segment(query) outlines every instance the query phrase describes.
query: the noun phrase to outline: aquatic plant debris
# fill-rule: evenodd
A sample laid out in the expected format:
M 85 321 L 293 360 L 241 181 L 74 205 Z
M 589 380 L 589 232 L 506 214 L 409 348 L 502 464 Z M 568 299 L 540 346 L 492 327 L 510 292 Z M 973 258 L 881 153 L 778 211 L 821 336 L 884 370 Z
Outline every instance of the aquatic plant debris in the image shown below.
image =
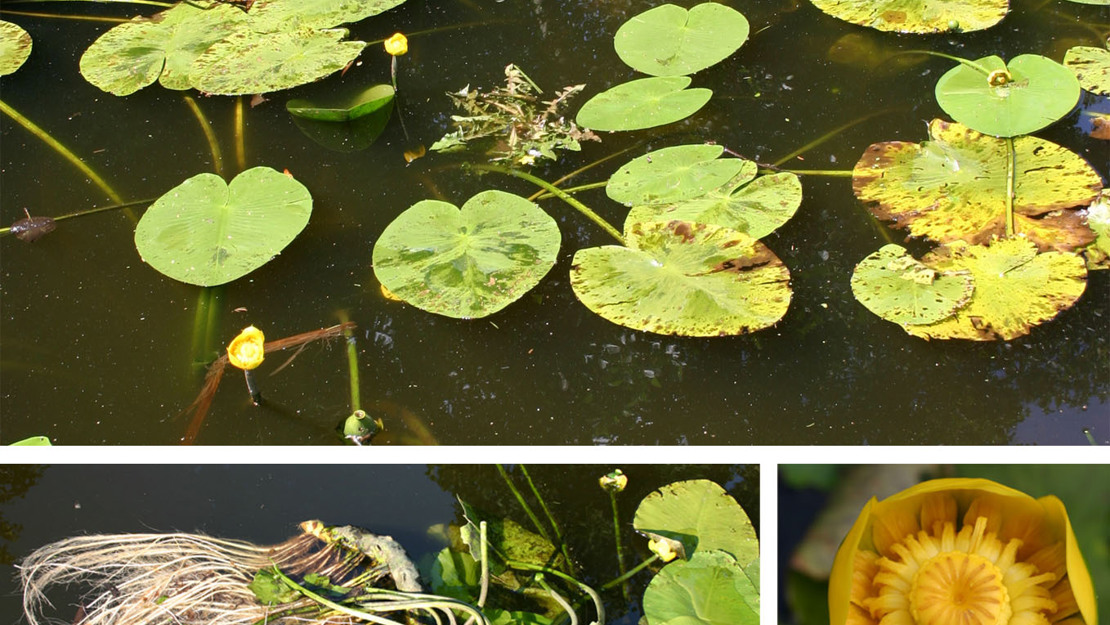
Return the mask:
M 743 334 L 772 326 L 784 316 L 790 302 L 789 271 L 777 256 L 763 244 L 746 234 L 720 226 L 677 221 L 634 223 L 626 233 L 627 247 L 615 245 L 581 249 L 573 256 L 570 285 L 581 302 L 598 315 L 622 326 L 661 334 L 689 336 L 722 336 Z
M 818 9 L 837 18 L 851 23 L 884 31 L 922 34 L 955 31 L 962 32 L 982 30 L 993 26 L 1003 19 L 1009 10 L 1009 0 L 810 0 Z
M 639 79 L 620 84 L 595 96 L 585 103 L 579 111 L 576 118 L 578 125 L 600 131 L 626 131 L 650 128 L 676 122 L 692 115 L 702 108 L 712 96 L 712 90 L 705 88 L 688 88 L 692 81 L 688 76 L 669 76 Z
M 929 139 L 919 144 L 899 141 L 871 144 L 853 170 L 853 191 L 875 216 L 908 230 L 911 235 L 941 242 L 960 240 L 979 244 L 1006 234 L 1008 140 L 989 137 L 960 124 L 937 119 L 929 124 Z M 1054 143 L 1031 136 L 1013 138 L 1015 157 L 1013 210 L 1015 232 L 1026 236 L 1043 250 L 1071 251 L 1090 243 L 1095 238 L 1077 210 L 1091 203 L 1102 188 L 1101 177 L 1082 157 Z M 1042 175 L 1045 170 L 1053 171 L 1051 176 Z
M 29 34 L 19 26 L 10 22 L 0 20 L 0 76 L 8 75 L 19 69 L 30 55 L 33 43 Z
M 445 201 L 423 200 L 404 211 L 386 227 L 372 249 L 374 272 L 381 284 L 404 301 L 423 310 L 455 318 L 480 318 L 495 313 L 516 300 L 539 283 L 554 264 L 561 241 L 561 233 L 554 219 L 533 203 L 521 197 L 501 191 L 490 190 L 474 195 L 460 209 Z
M 747 40 L 750 28 L 747 19 L 736 10 L 719 3 L 708 2 L 693 6 L 690 10 L 671 4 L 664 4 L 645 11 L 629 19 L 619 28 L 614 37 L 614 47 L 622 61 L 634 69 L 652 76 L 675 76 L 688 75 L 712 66 L 730 56 Z
M 931 324 L 951 316 L 969 301 L 974 291 L 974 283 L 970 273 L 940 273 L 913 258 L 903 247 L 889 243 L 865 258 L 854 269 L 851 280 L 851 286 L 854 297 L 872 312 L 885 320 L 904 325 Z

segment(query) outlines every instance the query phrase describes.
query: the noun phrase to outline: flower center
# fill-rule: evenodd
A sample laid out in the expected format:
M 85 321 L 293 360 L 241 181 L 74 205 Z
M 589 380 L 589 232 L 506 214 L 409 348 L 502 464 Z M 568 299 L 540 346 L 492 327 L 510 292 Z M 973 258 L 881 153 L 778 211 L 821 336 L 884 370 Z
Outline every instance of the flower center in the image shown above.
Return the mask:
M 910 594 L 911 612 L 919 625 L 1002 625 L 1009 621 L 1011 614 L 1010 603 L 1002 572 L 990 561 L 978 555 L 956 552 L 945 552 L 925 561 L 915 576 Z

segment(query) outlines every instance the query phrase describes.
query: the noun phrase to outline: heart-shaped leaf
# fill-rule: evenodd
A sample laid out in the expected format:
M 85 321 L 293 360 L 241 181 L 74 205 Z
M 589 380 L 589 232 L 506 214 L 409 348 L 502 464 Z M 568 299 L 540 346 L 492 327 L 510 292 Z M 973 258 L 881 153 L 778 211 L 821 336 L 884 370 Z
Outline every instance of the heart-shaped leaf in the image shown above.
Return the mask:
M 577 296 L 591 310 L 616 324 L 657 333 L 690 336 L 737 335 L 769 327 L 782 318 L 790 304 L 789 271 L 765 245 L 745 234 L 719 226 L 674 221 L 633 224 L 626 232 L 628 247 L 614 246 L 581 249 L 574 256 L 570 282 Z
M 654 534 L 681 542 L 687 556 L 710 550 L 720 550 L 731 554 L 740 566 L 745 567 L 759 558 L 758 538 L 746 512 L 721 486 L 709 480 L 698 479 L 671 483 L 651 493 L 641 501 L 635 513 L 633 525 L 637 531 L 647 534 Z
M 192 177 L 160 197 L 141 217 L 135 233 L 135 245 L 144 260 L 163 274 L 183 282 L 204 286 L 213 286 L 237 279 L 271 260 L 300 233 L 307 223 L 312 209 L 312 200 L 307 188 L 292 178 L 267 167 L 257 167 L 243 172 L 228 185 L 217 175 L 206 173 Z
M 660 126 L 683 119 L 693 114 L 706 104 L 712 95 L 712 91 L 704 88 L 687 89 L 692 79 L 684 76 L 646 78 L 623 83 L 593 97 L 582 106 L 576 118 L 578 125 L 595 130 L 608 131 L 636 130 Z
M 553 266 L 562 239 L 557 224 L 547 213 L 528 200 L 505 192 L 492 190 L 479 193 L 466 202 L 461 210 L 449 203 L 436 200 L 424 200 L 410 207 L 389 224 L 375 245 L 373 252 L 374 271 L 380 282 L 397 297 L 423 310 L 457 318 L 478 318 L 497 312 L 534 287 Z
M 759 590 L 745 572 L 729 554 L 718 550 L 695 554 L 689 561 L 679 560 L 667 565 L 652 579 L 644 593 L 643 603 L 646 620 L 653 625 L 757 625 L 759 621 Z
M 653 76 L 674 76 L 689 75 L 718 63 L 733 53 L 748 39 L 749 25 L 745 17 L 735 10 L 722 4 L 707 2 L 693 7 L 689 10 L 670 4 L 660 5 L 631 18 L 619 28 L 614 38 L 614 46 L 620 59 L 634 69 Z
M 935 90 L 937 101 L 943 109 L 957 121 L 981 133 L 1001 137 L 1013 137 L 1037 131 L 1061 119 L 1073 109 L 1080 96 L 1080 86 L 1074 74 L 1056 61 L 1039 55 L 1025 54 L 1014 58 L 1007 64 L 996 55 L 975 60 L 976 67 L 961 64 L 945 73 L 937 83 Z
M 755 164 L 741 159 L 731 158 L 719 158 L 724 150 L 723 146 L 704 144 L 674 146 L 656 150 L 628 162 L 610 177 L 606 185 L 606 193 L 610 198 L 627 206 L 643 204 L 674 202 L 702 195 L 726 183 L 741 172 L 744 167 L 755 168 Z
M 889 243 L 868 256 L 855 267 L 851 280 L 851 287 L 855 298 L 872 312 L 886 320 L 905 325 L 930 324 L 949 317 L 969 301 L 975 288 L 970 274 L 940 274 L 911 257 L 903 247 Z
M 32 39 L 26 31 L 14 23 L 0 20 L 0 76 L 11 74 L 19 68 L 30 55 L 32 47 Z

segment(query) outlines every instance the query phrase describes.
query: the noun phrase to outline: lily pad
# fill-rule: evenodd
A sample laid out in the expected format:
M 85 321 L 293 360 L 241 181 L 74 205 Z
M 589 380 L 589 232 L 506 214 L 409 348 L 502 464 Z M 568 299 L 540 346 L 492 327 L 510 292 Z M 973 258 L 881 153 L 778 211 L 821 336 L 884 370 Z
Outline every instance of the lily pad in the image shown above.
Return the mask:
M 395 93 L 392 86 L 384 84 L 377 84 L 359 92 L 352 97 L 340 99 L 332 98 L 327 101 L 319 101 L 313 102 L 303 99 L 294 99 L 287 102 L 286 109 L 293 116 L 312 120 L 338 122 L 353 120 L 378 110 L 392 103 Z
M 958 241 L 928 254 L 921 262 L 941 273 L 969 272 L 975 283 L 975 291 L 970 301 L 953 316 L 934 324 L 903 326 L 909 334 L 925 338 L 984 340 L 1009 340 L 1028 334 L 1034 326 L 1051 319 L 1074 304 L 1085 290 L 1087 273 L 1082 259 L 1077 254 L 1054 252 L 1037 253 L 1036 245 L 1023 238 L 997 239 L 985 245 L 970 245 Z
M 661 536 L 681 542 L 687 556 L 710 550 L 721 550 L 733 556 L 739 565 L 745 567 L 759 558 L 758 538 L 746 512 L 721 486 L 709 480 L 698 479 L 672 483 L 653 492 L 643 499 L 636 510 L 633 525 L 637 531 Z
M 634 16 L 619 28 L 614 37 L 614 46 L 620 59 L 635 70 L 654 76 L 678 76 L 691 74 L 711 66 L 727 58 L 747 40 L 750 28 L 747 20 L 741 13 L 722 4 L 707 2 L 693 7 L 689 10 L 670 4 L 661 5 Z
M 577 296 L 590 310 L 619 325 L 666 335 L 701 336 L 738 335 L 772 326 L 785 315 L 790 302 L 789 271 L 765 245 L 745 234 L 719 226 L 674 221 L 635 223 L 626 233 L 628 247 L 614 246 L 581 249 L 574 256 L 570 283 Z
M 802 200 L 801 183 L 795 174 L 783 172 L 756 177 L 758 166 L 753 162 L 745 160 L 740 172 L 728 183 L 701 196 L 674 202 L 646 204 L 633 207 L 626 216 L 625 227 L 638 222 L 678 220 L 724 226 L 758 239 L 768 235 L 786 222 L 794 215 Z
M 823 12 L 848 22 L 889 32 L 928 33 L 955 31 L 965 32 L 986 29 L 998 23 L 1008 12 L 1010 0 L 979 0 L 975 2 L 964 0 L 811 0 L 814 5 Z
M 759 590 L 729 554 L 717 550 L 695 554 L 689 561 L 676 561 L 666 566 L 652 579 L 644 593 L 643 604 L 645 619 L 652 625 L 757 625 L 759 621 Z
M 687 89 L 692 80 L 685 76 L 655 77 L 635 80 L 618 85 L 593 97 L 582 106 L 576 118 L 577 125 L 595 130 L 608 131 L 620 131 L 644 129 L 663 125 L 678 121 L 696 113 L 712 97 L 712 91 L 705 88 Z
M 528 200 L 505 192 L 492 190 L 479 193 L 465 203 L 461 210 L 449 203 L 435 200 L 424 200 L 407 209 L 386 227 L 372 251 L 375 275 L 387 289 L 403 300 L 423 310 L 457 318 L 477 318 L 493 314 L 519 298 L 539 283 L 554 264 L 561 238 L 557 224 L 547 213 Z
M 717 145 L 700 144 L 674 146 L 650 152 L 627 163 L 611 176 L 606 185 L 606 193 L 610 198 L 627 206 L 652 203 L 672 202 L 700 196 L 724 184 L 738 174 L 750 162 L 733 158 L 719 158 L 725 149 Z
M 330 28 L 346 23 L 354 23 L 371 16 L 379 14 L 402 4 L 405 0 L 259 0 L 255 0 L 249 12 L 256 29 L 282 29 L 291 22 L 303 26 L 315 28 Z
M 1082 88 L 1090 92 L 1110 97 L 1110 49 L 1085 46 L 1077 46 L 1069 49 L 1066 53 L 1064 59 L 1064 66 L 1073 71 Z
M 0 76 L 8 75 L 16 71 L 24 63 L 31 53 L 32 45 L 32 40 L 29 34 L 19 26 L 10 22 L 0 20 Z
M 935 90 L 938 104 L 957 121 L 979 132 L 1000 137 L 1011 137 L 1032 133 L 1060 120 L 1074 108 L 1080 97 L 1080 85 L 1074 74 L 1067 68 L 1053 60 L 1039 55 L 1025 54 L 1013 58 L 1008 64 L 995 55 L 975 60 L 976 68 L 961 64 L 945 73 L 937 83 Z
M 941 274 L 911 257 L 903 247 L 889 243 L 868 256 L 855 267 L 851 281 L 851 287 L 855 298 L 872 312 L 886 320 L 905 325 L 930 324 L 949 317 L 969 301 L 974 290 L 974 284 L 969 274 Z
M 194 87 L 206 93 L 224 95 L 261 94 L 290 88 L 315 81 L 341 69 L 358 57 L 366 45 L 362 41 L 342 41 L 347 34 L 347 29 L 318 30 L 313 28 L 301 27 L 287 31 L 268 33 L 249 31 L 237 31 L 211 46 L 193 62 L 190 77 Z
M 853 171 L 853 188 L 858 198 L 867 203 L 872 214 L 908 229 L 912 235 L 943 242 L 962 240 L 976 244 L 1005 235 L 1007 182 L 1009 153 L 1007 140 L 987 136 L 956 123 L 934 120 L 929 127 L 930 139 L 919 144 L 895 141 L 870 145 Z M 1059 236 L 1047 236 L 1046 229 L 1059 231 L 1050 220 L 1046 225 L 1043 218 L 1056 211 L 1071 212 L 1092 202 L 1102 187 L 1100 176 L 1078 155 L 1058 145 L 1039 138 L 1026 136 L 1012 139 L 1015 152 L 1014 193 L 1015 228 L 1046 250 L 1057 248 Z M 1093 240 L 1093 233 L 1079 221 L 1064 219 L 1058 226 L 1072 230 L 1067 239 L 1083 245 Z
M 292 178 L 267 167 L 255 167 L 240 174 L 228 185 L 221 177 L 208 173 L 200 174 L 185 181 L 156 200 L 139 221 L 135 234 L 135 245 L 145 261 L 163 274 L 183 282 L 204 286 L 214 286 L 235 280 L 270 261 L 300 233 L 307 223 L 312 209 L 312 200 L 307 188 Z

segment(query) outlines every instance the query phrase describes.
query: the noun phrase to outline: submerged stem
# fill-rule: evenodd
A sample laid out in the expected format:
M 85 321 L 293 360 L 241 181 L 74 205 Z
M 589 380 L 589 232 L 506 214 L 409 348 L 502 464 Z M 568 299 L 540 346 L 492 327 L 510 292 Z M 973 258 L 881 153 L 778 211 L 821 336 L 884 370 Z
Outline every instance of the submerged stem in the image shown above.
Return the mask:
M 873 111 L 863 116 L 835 128 L 818 138 L 806 144 L 776 161 L 772 165 L 776 167 L 780 166 L 791 159 L 812 149 L 822 144 L 842 132 L 852 127 L 877 116 L 890 112 L 893 109 L 884 109 Z
M 184 99 L 200 125 L 207 141 L 212 155 L 214 167 L 217 174 L 222 177 L 224 176 L 223 160 L 214 131 L 203 112 L 191 96 L 185 95 Z
M 350 407 L 352 414 L 360 410 L 360 395 L 358 365 L 357 351 L 355 338 L 352 329 L 353 325 L 348 326 L 349 318 L 346 311 L 341 310 L 338 315 L 341 322 L 344 326 L 343 330 L 343 334 L 346 340 L 350 387 Z
M 614 535 L 616 547 L 618 566 L 621 576 L 626 574 L 626 567 L 622 545 L 619 518 L 618 508 L 615 490 L 608 490 L 611 503 Z M 622 593 L 626 601 L 629 599 L 629 590 L 627 584 L 622 585 Z
M 792 173 L 798 175 L 824 176 L 829 177 L 852 177 L 854 172 L 851 170 L 806 170 L 784 169 L 779 170 L 765 169 L 761 169 L 760 174 L 783 172 Z
M 601 585 L 599 589 L 605 590 L 614 586 L 622 583 L 653 563 L 660 559 L 658 555 L 653 555 L 622 575 L 612 580 Z
M 77 217 L 81 217 L 107 211 L 114 210 L 124 209 L 136 206 L 152 203 L 155 199 L 145 199 L 136 201 L 89 209 L 65 214 L 52 218 L 55 222 Z M 7 235 L 11 229 L 10 227 L 0 228 L 0 236 Z
M 245 161 L 246 159 L 245 152 L 244 127 L 244 114 L 243 99 L 240 95 L 236 100 L 235 111 L 235 121 L 234 125 L 236 156 L 236 161 L 238 172 L 240 173 L 246 169 Z
M 530 476 L 525 465 L 521 464 L 520 468 L 533 494 L 536 498 L 553 529 L 560 549 L 566 561 L 568 569 L 572 574 L 576 573 L 561 532 L 560 528 Z
M 572 194 L 583 191 L 606 187 L 608 183 L 606 180 L 600 182 L 588 183 L 571 187 L 563 188 L 562 191 L 567 194 Z M 534 200 L 545 199 L 556 196 L 552 193 L 541 189 L 527 199 L 534 201 Z
M 1006 211 L 1006 236 L 1012 236 L 1015 234 L 1014 211 L 1014 204 L 1015 183 L 1014 179 L 1016 170 L 1016 155 L 1014 145 L 1014 141 L 1012 137 L 1007 137 L 1006 141 L 1008 153 L 1007 158 L 1007 172 Z
M 896 56 L 910 54 L 923 54 L 943 58 L 957 62 L 974 69 L 986 75 L 991 74 L 990 70 L 973 61 L 952 55 L 947 54 L 930 50 L 914 49 L 916 50 L 906 50 L 892 54 L 891 56 Z
M 481 164 L 472 166 L 475 170 L 495 172 L 513 176 L 533 183 L 543 188 L 576 209 L 616 239 L 621 245 L 625 245 L 624 239 L 619 231 L 589 208 L 562 190 L 544 180 L 525 172 L 494 165 Z
M 504 468 L 501 464 L 495 464 L 496 468 L 525 512 L 532 522 L 534 526 L 544 539 L 549 542 L 553 542 L 548 533 L 522 495 L 515 486 Z

